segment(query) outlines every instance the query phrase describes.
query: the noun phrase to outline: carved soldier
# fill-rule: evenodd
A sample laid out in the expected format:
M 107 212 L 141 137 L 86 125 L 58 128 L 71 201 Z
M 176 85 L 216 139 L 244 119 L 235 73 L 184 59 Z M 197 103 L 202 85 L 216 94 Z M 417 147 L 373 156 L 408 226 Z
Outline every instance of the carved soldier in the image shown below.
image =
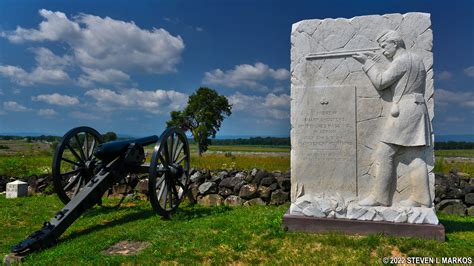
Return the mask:
M 391 205 L 390 191 L 394 180 L 396 178 L 394 160 L 395 155 L 401 150 L 407 147 L 413 147 L 422 153 L 424 146 L 429 146 L 431 142 L 431 126 L 427 109 L 424 98 L 426 72 L 422 59 L 415 54 L 405 49 L 405 44 L 397 32 L 393 31 L 388 31 L 377 40 L 383 51 L 383 55 L 390 61 L 388 68 L 384 70 L 380 69 L 377 63 L 381 56 L 371 52 L 354 55 L 354 59 L 363 64 L 362 68 L 377 90 L 384 90 L 393 87 L 393 99 L 390 114 L 386 119 L 380 142 L 376 151 L 376 172 L 375 183 L 369 196 L 358 203 L 363 206 L 387 206 Z M 411 196 L 407 199 L 400 202 L 402 206 L 409 207 L 430 206 L 432 201 L 430 195 L 429 188 L 428 173 L 425 161 L 419 156 L 410 163 L 411 170 L 409 174 L 411 186 Z

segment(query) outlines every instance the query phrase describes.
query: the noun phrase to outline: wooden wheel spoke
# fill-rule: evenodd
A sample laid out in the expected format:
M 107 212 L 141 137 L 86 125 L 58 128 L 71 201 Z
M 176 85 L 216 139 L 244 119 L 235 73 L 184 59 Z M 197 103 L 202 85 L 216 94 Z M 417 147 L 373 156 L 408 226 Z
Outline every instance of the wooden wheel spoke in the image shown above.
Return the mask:
M 174 154 L 173 161 L 177 161 L 176 160 L 182 151 L 184 147 L 184 143 L 180 141 L 180 145 L 177 148 L 175 153 Z
M 177 180 L 173 178 L 170 178 L 170 183 L 169 181 L 170 188 L 173 194 L 178 201 L 179 198 L 178 193 L 176 189 L 176 182 Z
M 175 185 L 173 185 L 172 188 L 174 196 L 175 196 L 176 202 L 179 202 L 179 194 L 177 190 Z
M 168 147 L 169 156 L 170 160 L 169 163 L 171 164 L 173 160 L 174 156 L 175 140 L 175 134 L 173 133 L 170 137 L 170 145 Z
M 184 156 L 180 158 L 180 159 L 175 162 L 176 164 L 180 164 L 184 159 L 188 159 L 186 158 L 189 156 L 185 155 Z
M 170 162 L 169 158 L 168 145 L 166 140 L 164 143 L 163 152 L 163 156 L 164 154 L 166 164 L 168 164 L 169 166 Z
M 67 191 L 71 189 L 77 182 L 81 177 L 81 174 L 79 174 L 75 176 L 73 180 L 68 183 L 64 188 L 64 191 Z
M 169 201 L 170 199 L 169 204 L 170 208 L 174 207 L 173 206 L 173 191 L 172 187 L 173 187 L 171 183 L 167 183 L 167 189 L 169 193 Z
M 162 185 L 161 191 L 162 189 L 163 191 L 163 197 L 162 197 L 164 201 L 163 203 L 163 207 L 166 208 L 167 199 L 168 195 L 168 190 L 167 185 L 165 180 Z
M 77 134 L 75 135 L 74 136 L 74 137 L 77 143 L 80 153 L 80 154 L 84 161 L 86 160 L 86 157 L 82 148 L 83 148 L 83 143 L 82 145 L 79 139 L 78 134 Z
M 78 161 L 83 162 L 84 162 L 84 161 L 70 145 L 71 144 L 67 143 L 66 146 L 71 152 Z
M 75 195 L 79 192 L 81 187 L 82 187 L 83 180 L 82 175 L 78 175 L 78 179 L 77 177 L 78 180 L 79 178 L 77 186 L 75 187 L 74 194 Z
M 85 155 L 86 160 L 89 160 L 89 146 L 88 135 L 89 134 L 85 133 L 84 141 Z
M 84 165 L 77 162 L 75 162 L 65 158 L 61 158 L 61 160 L 77 166 L 79 167 L 83 167 Z
M 88 158 L 90 159 L 92 157 L 94 149 L 96 145 L 96 140 L 94 137 L 92 140 L 91 147 L 89 151 Z
M 79 173 L 82 169 L 83 168 L 77 168 L 79 169 L 74 169 L 74 170 L 59 174 L 62 176 L 67 176 L 73 174 Z
M 158 154 L 159 159 L 162 163 L 162 165 L 164 169 L 168 169 L 168 168 L 167 164 L 168 165 L 164 158 L 163 159 L 162 154 Z

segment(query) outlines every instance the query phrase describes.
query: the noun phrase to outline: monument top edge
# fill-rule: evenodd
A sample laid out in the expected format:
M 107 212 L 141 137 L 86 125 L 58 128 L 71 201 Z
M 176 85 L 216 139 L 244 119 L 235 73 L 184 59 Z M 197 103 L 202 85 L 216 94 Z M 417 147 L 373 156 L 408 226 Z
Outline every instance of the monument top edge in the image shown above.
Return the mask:
M 417 15 L 427 16 L 429 19 L 431 16 L 431 14 L 426 12 L 408 12 L 403 14 L 399 13 L 378 14 L 367 15 L 355 16 L 351 18 L 346 18 L 342 17 L 332 18 L 312 19 L 307 19 L 296 22 L 292 24 L 292 33 L 295 32 L 300 24 L 306 22 L 306 23 L 311 22 L 318 23 L 327 20 L 349 20 L 349 22 L 353 20 L 353 19 L 366 17 L 381 16 L 387 16 L 400 15 L 404 17 L 408 15 L 419 14 Z

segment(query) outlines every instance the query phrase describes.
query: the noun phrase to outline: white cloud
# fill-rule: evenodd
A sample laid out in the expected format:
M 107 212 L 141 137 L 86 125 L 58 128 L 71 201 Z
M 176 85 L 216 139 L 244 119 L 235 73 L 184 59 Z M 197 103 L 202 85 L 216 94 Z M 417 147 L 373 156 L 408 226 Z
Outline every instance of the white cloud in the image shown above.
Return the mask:
M 153 73 L 164 73 L 174 71 L 184 48 L 184 42 L 180 36 L 174 36 L 162 28 L 158 29 L 154 28 L 150 30 L 140 28 L 133 22 L 128 22 L 86 14 L 81 14 L 70 19 L 63 13 L 40 9 L 39 14 L 45 19 L 39 24 L 38 29 L 25 29 L 18 26 L 16 30 L 11 32 L 3 32 L 3 36 L 15 43 L 20 43 L 30 41 L 59 41 L 68 44 L 72 49 L 75 59 L 80 66 L 105 70 L 110 69 L 117 69 L 123 71 L 130 69 L 138 69 Z
M 439 73 L 437 77 L 440 80 L 448 80 L 452 79 L 453 75 L 451 72 L 447 71 L 443 71 Z
M 232 110 L 235 112 L 239 111 L 251 114 L 254 116 L 261 117 L 269 119 L 288 119 L 290 115 L 290 96 L 286 94 L 277 95 L 270 93 L 265 96 L 245 95 L 237 91 L 236 93 L 228 97 L 229 101 L 233 106 Z
M 70 55 L 59 56 L 55 55 L 52 51 L 46 48 L 42 47 L 38 48 L 33 48 L 29 49 L 35 54 L 35 60 L 39 66 L 49 69 L 53 69 L 57 68 L 61 69 L 65 66 L 69 65 L 72 63 L 73 59 Z
M 42 116 L 49 117 L 53 116 L 57 114 L 53 109 L 41 109 L 38 111 L 38 115 Z
M 289 77 L 289 71 L 283 68 L 277 69 L 271 69 L 268 65 L 258 62 L 253 65 L 245 64 L 235 66 L 234 69 L 223 71 L 220 69 L 215 69 L 206 73 L 202 83 L 232 88 L 249 88 L 258 89 L 264 91 L 268 90 L 268 87 L 262 84 L 263 80 L 272 79 L 278 81 L 287 80 Z
M 78 85 L 85 87 L 90 87 L 94 85 L 94 82 L 105 84 L 114 84 L 118 85 L 130 80 L 130 76 L 122 71 L 114 69 L 110 69 L 102 70 L 83 67 L 82 69 L 86 74 L 79 77 L 78 81 Z
M 474 92 L 473 92 L 451 91 L 442 89 L 439 89 L 435 91 L 436 95 L 435 96 L 436 103 L 440 105 L 445 106 L 449 104 L 461 105 L 461 106 L 469 108 L 474 108 Z
M 6 77 L 10 78 L 11 81 L 16 83 L 22 86 L 28 86 L 36 84 L 48 84 L 52 85 L 65 83 L 70 80 L 68 74 L 61 69 L 47 69 L 40 66 L 36 67 L 32 72 L 27 72 L 23 69 L 19 67 L 8 65 L 2 65 L 0 68 L 0 74 Z
M 188 97 L 186 94 L 171 90 L 144 91 L 137 89 L 130 89 L 117 92 L 107 89 L 94 89 L 86 92 L 85 95 L 95 98 L 97 106 L 107 110 L 122 109 L 140 109 L 151 113 L 158 114 L 180 109 L 186 105 Z
M 18 112 L 24 112 L 31 111 L 31 109 L 24 106 L 14 101 L 6 101 L 8 102 L 4 102 L 3 105 L 4 110 Z
M 470 67 L 464 69 L 464 73 L 469 76 L 472 77 L 474 77 L 474 66 L 470 66 Z
M 31 99 L 34 101 L 42 101 L 51 104 L 55 105 L 66 106 L 77 105 L 80 101 L 75 97 L 70 96 L 66 95 L 62 95 L 57 93 L 52 93 L 54 94 L 44 94 L 36 96 L 32 96 Z

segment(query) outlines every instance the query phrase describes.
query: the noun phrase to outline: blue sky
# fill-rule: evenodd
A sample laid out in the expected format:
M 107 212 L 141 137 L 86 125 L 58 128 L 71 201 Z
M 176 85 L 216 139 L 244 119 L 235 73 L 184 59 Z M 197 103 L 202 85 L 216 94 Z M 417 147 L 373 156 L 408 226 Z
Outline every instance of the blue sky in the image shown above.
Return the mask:
M 171 110 L 181 109 L 185 104 L 188 96 L 201 86 L 210 87 L 227 96 L 233 104 L 233 114 L 225 120 L 218 136 L 238 135 L 289 136 L 289 116 L 290 84 L 289 77 L 291 24 L 304 19 L 347 17 L 373 14 L 419 12 L 431 12 L 434 36 L 434 62 L 436 98 L 434 128 L 436 134 L 474 134 L 474 3 L 470 1 L 388 1 L 139 1 L 135 3 L 125 1 L 0 1 L 0 132 L 36 132 L 59 135 L 76 126 L 89 125 L 102 132 L 113 131 L 128 135 L 141 136 L 161 133 Z

